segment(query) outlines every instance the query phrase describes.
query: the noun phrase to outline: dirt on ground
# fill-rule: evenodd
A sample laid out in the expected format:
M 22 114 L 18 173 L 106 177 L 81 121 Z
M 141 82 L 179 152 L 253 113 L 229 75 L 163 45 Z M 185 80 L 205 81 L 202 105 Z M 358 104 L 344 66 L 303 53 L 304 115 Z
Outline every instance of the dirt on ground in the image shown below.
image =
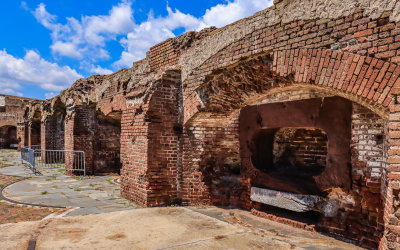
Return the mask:
M 26 221 L 34 221 L 41 220 L 47 216 L 54 213 L 59 211 L 60 209 L 47 208 L 30 206 L 16 204 L 8 202 L 0 198 L 0 224 L 21 222 Z M 15 156 L 15 150 L 0 150 L 0 168 L 10 166 L 12 165 L 12 161 L 8 156 Z M 0 173 L 0 189 L 12 182 L 22 179 L 21 177 L 2 175 Z

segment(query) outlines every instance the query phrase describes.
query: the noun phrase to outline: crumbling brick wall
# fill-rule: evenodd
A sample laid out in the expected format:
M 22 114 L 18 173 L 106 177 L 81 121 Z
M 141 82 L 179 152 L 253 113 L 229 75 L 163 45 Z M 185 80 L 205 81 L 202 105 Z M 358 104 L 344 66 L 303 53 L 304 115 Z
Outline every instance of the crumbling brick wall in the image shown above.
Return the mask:
M 366 247 L 377 248 L 378 244 L 382 237 L 384 228 L 383 215 L 385 172 L 387 161 L 385 153 L 386 135 L 385 131 L 386 125 L 385 120 L 371 111 L 357 104 L 353 104 L 352 121 L 352 140 L 351 144 L 352 154 L 352 189 L 347 198 L 350 202 L 342 209 L 338 218 L 325 218 L 322 224 L 325 228 L 321 229 L 332 234 L 339 235 L 358 240 L 362 246 Z
M 7 95 L 0 95 L 0 128 L 2 131 L 2 135 L 0 139 L 2 141 L 0 147 L 8 147 L 12 144 L 19 144 L 18 147 L 25 145 L 27 145 L 28 141 L 26 137 L 24 115 L 26 110 L 30 104 L 36 102 L 41 102 L 38 100 L 20 97 L 11 96 Z M 10 140 L 9 131 L 10 126 L 12 131 L 16 130 L 16 134 L 12 140 Z M 11 133 L 14 134 L 14 132 Z
M 276 170 L 279 170 L 279 168 L 298 169 L 301 171 L 320 171 L 324 169 L 326 165 L 328 139 L 326 134 L 323 130 L 316 128 L 282 128 L 275 132 L 273 147 L 273 164 Z

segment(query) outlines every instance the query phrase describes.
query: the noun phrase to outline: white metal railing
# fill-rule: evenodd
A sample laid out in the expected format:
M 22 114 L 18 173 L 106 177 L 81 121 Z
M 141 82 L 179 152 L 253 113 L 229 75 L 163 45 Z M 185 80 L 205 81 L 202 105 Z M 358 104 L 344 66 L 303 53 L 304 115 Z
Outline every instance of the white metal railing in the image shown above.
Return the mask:
M 83 175 L 86 175 L 85 151 L 81 151 L 59 150 L 36 149 L 25 147 L 21 147 L 21 159 L 23 163 L 29 164 L 34 173 L 37 174 L 39 173 L 38 168 L 45 169 L 60 169 L 72 171 L 79 171 L 83 172 Z

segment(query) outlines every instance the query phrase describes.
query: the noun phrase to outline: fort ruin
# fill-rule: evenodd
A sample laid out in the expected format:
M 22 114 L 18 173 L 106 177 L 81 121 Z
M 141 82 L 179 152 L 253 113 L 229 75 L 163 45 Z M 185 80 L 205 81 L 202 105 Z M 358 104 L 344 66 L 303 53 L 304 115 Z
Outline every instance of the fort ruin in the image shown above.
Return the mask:
M 220 29 L 208 28 L 198 32 L 189 32 L 156 45 L 149 50 L 145 59 L 133 63 L 133 67 L 108 75 L 97 75 L 76 81 L 70 88 L 50 100 L 42 101 L 5 96 L 0 101 L 0 145 L 17 143 L 21 146 L 41 145 L 42 149 L 81 150 L 86 153 L 86 167 L 89 174 L 120 173 L 122 196 L 144 207 L 159 206 L 171 204 L 233 206 L 249 210 L 254 214 L 305 229 L 328 233 L 367 248 L 400 249 L 400 1 L 388 0 L 305 1 L 297 0 L 279 0 L 271 7 Z M 300 212 L 293 208 L 295 203 L 282 203 L 285 197 L 309 201 Z

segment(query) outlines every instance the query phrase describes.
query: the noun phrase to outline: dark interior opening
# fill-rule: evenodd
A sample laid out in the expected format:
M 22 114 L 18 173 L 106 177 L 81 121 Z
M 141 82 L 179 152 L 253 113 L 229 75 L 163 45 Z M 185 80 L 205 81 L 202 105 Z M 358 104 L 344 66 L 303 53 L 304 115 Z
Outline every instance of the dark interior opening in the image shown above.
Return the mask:
M 94 148 L 95 155 L 94 160 L 95 174 L 111 173 L 115 173 L 119 174 L 122 167 L 122 164 L 120 158 L 120 153 L 121 145 L 120 141 L 121 133 L 121 122 L 122 112 L 113 112 L 105 116 L 101 113 L 97 113 L 97 125 Z
M 65 148 L 65 124 L 66 108 L 64 104 L 58 98 L 53 108 L 53 117 L 51 128 L 54 134 L 52 135 L 53 139 L 50 138 L 51 142 L 50 144 L 53 149 L 60 150 L 64 150 Z
M 9 149 L 12 148 L 16 148 L 19 146 L 17 146 L 19 142 L 17 136 L 17 128 L 14 126 L 5 126 L 0 128 L 0 148 L 5 148 Z
M 41 112 L 37 111 L 36 111 L 33 117 L 31 126 L 30 135 L 30 145 L 39 146 L 41 145 Z
M 316 225 L 320 222 L 323 217 L 323 215 L 322 214 L 315 211 L 302 212 L 298 212 L 292 211 L 285 209 L 267 205 L 265 204 L 261 204 L 260 202 L 260 206 L 258 210 L 268 214 L 274 215 L 274 216 L 291 220 L 303 223 L 307 225 Z
M 265 173 L 271 174 L 310 178 L 319 175 L 325 170 L 328 151 L 328 140 L 327 135 L 322 129 L 316 128 L 306 128 L 289 127 L 283 128 L 266 129 L 255 135 L 253 139 L 252 162 L 255 167 Z

